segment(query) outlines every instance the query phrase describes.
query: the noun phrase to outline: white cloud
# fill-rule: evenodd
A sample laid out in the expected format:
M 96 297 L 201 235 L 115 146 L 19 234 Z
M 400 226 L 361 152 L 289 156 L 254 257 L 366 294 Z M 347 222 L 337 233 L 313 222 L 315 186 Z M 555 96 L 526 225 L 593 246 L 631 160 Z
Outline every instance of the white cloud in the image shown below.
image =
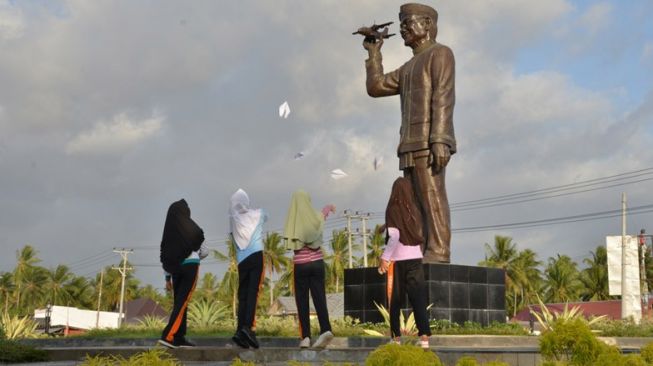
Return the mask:
M 9 0 L 0 1 L 0 40 L 9 40 L 19 38 L 23 35 L 25 27 L 25 22 L 24 17 L 21 11 L 18 7 L 12 5 Z
M 579 19 L 579 24 L 584 28 L 593 36 L 610 25 L 612 9 L 612 5 L 606 2 L 602 2 L 600 3 L 594 4 L 590 7 L 587 10 Z
M 161 128 L 165 117 L 160 115 L 155 114 L 150 118 L 142 120 L 133 120 L 125 113 L 121 113 L 114 116 L 112 120 L 107 122 L 101 121 L 96 123 L 92 130 L 80 133 L 71 140 L 65 147 L 66 153 L 71 154 L 100 153 L 98 154 L 120 152 L 143 141 L 157 133 Z

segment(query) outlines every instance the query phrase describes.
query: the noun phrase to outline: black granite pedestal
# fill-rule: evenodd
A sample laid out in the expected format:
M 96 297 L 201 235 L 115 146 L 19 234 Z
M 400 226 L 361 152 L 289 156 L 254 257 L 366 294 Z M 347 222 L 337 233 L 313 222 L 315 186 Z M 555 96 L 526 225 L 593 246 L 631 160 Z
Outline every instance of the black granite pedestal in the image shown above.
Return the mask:
M 447 264 L 424 264 L 427 296 L 427 304 L 432 304 L 429 313 L 430 319 L 444 319 L 460 324 L 466 321 L 471 321 L 486 325 L 495 321 L 506 322 L 505 303 L 505 271 L 501 269 Z M 387 307 L 386 282 L 386 275 L 379 275 L 376 267 L 364 268 L 346 269 L 344 277 L 344 309 L 345 315 L 358 319 L 362 322 L 382 322 L 383 319 L 374 302 Z M 401 307 L 407 313 L 411 311 L 407 299 L 403 299 Z

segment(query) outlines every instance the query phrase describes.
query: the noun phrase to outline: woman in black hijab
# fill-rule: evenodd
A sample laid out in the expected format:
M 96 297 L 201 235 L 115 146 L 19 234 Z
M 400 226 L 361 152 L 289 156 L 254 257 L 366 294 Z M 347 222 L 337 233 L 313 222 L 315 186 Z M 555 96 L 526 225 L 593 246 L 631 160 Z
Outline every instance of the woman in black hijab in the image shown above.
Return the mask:
M 169 321 L 158 343 L 170 348 L 187 347 L 195 346 L 185 338 L 186 330 L 187 307 L 195 287 L 197 279 L 200 259 L 209 254 L 202 244 L 204 237 L 203 230 L 190 218 L 190 209 L 186 200 L 182 199 L 171 204 L 168 210 L 160 250 L 160 259 L 166 274 L 166 289 L 173 291 L 174 302 Z

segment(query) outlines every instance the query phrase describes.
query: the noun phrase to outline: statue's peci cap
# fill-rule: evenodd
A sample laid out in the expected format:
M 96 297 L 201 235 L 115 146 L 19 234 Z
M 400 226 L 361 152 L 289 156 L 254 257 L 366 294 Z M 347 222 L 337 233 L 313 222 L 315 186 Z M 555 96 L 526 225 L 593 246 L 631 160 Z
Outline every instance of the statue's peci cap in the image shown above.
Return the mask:
M 415 3 L 408 3 L 400 6 L 400 10 L 399 17 L 400 20 L 407 16 L 412 15 L 424 15 L 429 17 L 434 21 L 432 22 L 437 22 L 438 18 L 438 14 L 436 10 L 429 6 L 421 4 Z

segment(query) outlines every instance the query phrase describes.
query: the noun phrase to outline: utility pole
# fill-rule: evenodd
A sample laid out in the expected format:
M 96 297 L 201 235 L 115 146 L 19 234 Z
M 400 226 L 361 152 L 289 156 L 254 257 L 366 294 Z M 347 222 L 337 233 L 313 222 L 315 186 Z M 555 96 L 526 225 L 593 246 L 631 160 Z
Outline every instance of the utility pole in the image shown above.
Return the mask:
M 96 328 L 99 328 L 99 321 L 101 304 L 101 300 L 103 283 L 104 269 L 103 269 L 100 274 L 99 290 L 98 299 L 97 309 L 96 320 Z
M 118 249 L 114 248 L 113 252 L 121 255 L 122 259 L 122 267 L 112 267 L 112 269 L 118 270 L 121 274 L 122 278 L 119 311 L 118 327 L 120 328 L 122 323 L 124 301 L 125 283 L 127 271 L 132 270 L 132 267 L 127 268 L 127 256 L 134 251 L 130 249 L 121 248 L 123 249 Z
M 622 240 L 621 277 L 621 293 L 622 297 L 621 306 L 621 318 L 626 319 L 629 315 L 628 310 L 627 299 L 630 297 L 628 293 L 628 287 L 626 284 L 626 272 L 627 274 L 626 265 L 626 209 L 626 194 L 627 193 L 623 192 L 621 202 L 622 200 Z
M 368 240 L 367 240 L 369 235 L 367 227 L 367 220 L 369 219 L 370 213 L 366 213 L 364 214 L 360 214 L 359 217 L 361 219 L 362 223 L 362 227 L 363 247 L 363 265 L 365 268 L 368 267 L 368 255 L 367 246 Z
M 641 295 L 641 300 L 643 312 L 643 315 L 648 318 L 649 312 L 649 305 L 648 307 L 649 299 L 649 292 L 647 280 L 646 271 L 645 258 L 648 251 L 646 240 L 645 229 L 641 229 L 640 233 L 638 236 L 638 246 L 640 250 L 640 273 Z
M 352 235 L 351 220 L 352 218 L 349 209 L 345 209 L 347 210 L 344 210 L 344 215 L 346 216 L 347 220 L 347 234 L 348 242 L 349 262 L 349 269 L 353 268 L 353 263 L 352 242 Z

